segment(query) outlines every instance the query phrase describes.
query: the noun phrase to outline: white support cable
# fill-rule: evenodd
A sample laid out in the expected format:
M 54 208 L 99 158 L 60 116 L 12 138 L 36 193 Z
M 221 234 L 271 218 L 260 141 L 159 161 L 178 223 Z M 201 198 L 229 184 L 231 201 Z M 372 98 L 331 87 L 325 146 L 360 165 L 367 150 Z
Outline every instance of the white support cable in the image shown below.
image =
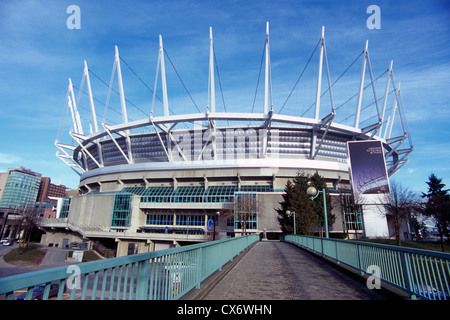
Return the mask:
M 157 84 L 159 72 L 160 62 L 161 58 L 160 53 L 158 56 L 156 72 L 154 84 L 154 88 L 153 92 L 152 103 L 151 108 L 150 117 L 153 117 L 154 111 L 155 100 L 156 94 Z
M 389 124 L 387 125 L 384 137 L 386 140 L 391 138 L 392 131 L 393 125 L 395 119 L 395 115 L 397 111 L 398 105 L 398 101 L 400 93 L 400 82 L 397 87 L 396 89 L 395 87 L 395 93 L 394 106 L 393 106 L 389 122 Z
M 321 91 L 322 82 L 323 64 L 323 60 L 325 60 L 325 66 L 327 74 L 328 87 L 329 95 L 330 95 L 331 113 L 327 116 L 321 120 L 319 124 L 314 126 L 312 132 L 310 157 L 313 159 L 316 157 L 323 143 L 336 114 L 334 104 L 332 92 L 332 86 L 330 73 L 326 51 L 325 40 L 325 36 L 324 32 L 326 27 L 322 26 L 322 31 L 320 41 L 320 51 L 319 60 L 318 77 L 316 93 L 316 97 L 315 120 L 319 120 L 320 111 Z M 317 133 L 319 129 L 324 127 L 326 128 L 322 135 L 319 145 L 316 148 L 317 138 Z
M 268 114 L 268 106 L 269 88 L 269 84 L 270 64 L 270 56 L 269 35 L 269 22 L 267 22 L 266 25 L 266 37 L 265 52 L 266 50 L 265 59 L 265 84 L 264 105 L 264 114 Z
M 215 93 L 215 84 L 214 63 L 214 53 L 213 40 L 212 27 L 210 27 L 210 47 L 209 68 L 209 73 L 208 94 L 208 107 L 210 102 L 211 109 L 210 111 L 214 113 L 216 112 Z
M 153 115 L 152 117 L 151 115 L 150 120 L 155 132 L 157 135 L 163 149 L 166 154 L 168 161 L 171 162 L 172 160 L 171 154 L 168 152 L 162 139 L 160 135 L 158 130 L 157 130 L 155 125 L 153 121 Z
M 71 82 L 71 78 L 69 78 L 69 90 L 71 101 L 72 115 L 74 122 L 74 129 L 76 133 L 80 133 L 83 134 L 82 126 L 81 125 L 81 121 L 77 108 L 75 98 L 72 81 Z
M 167 91 L 166 76 L 165 69 L 164 56 L 164 52 L 162 36 L 160 34 L 159 36 L 159 55 L 161 71 L 161 79 L 162 83 L 163 99 L 164 111 L 164 115 L 167 116 L 169 115 L 168 98 Z
M 392 74 L 393 66 L 393 60 L 391 60 L 388 72 L 385 90 L 385 94 L 383 100 L 381 118 L 381 124 L 378 130 L 377 135 L 379 135 L 381 134 L 383 130 L 383 126 L 385 115 L 386 110 L 387 100 L 389 93 L 389 87 L 391 78 L 393 73 Z
M 91 86 L 88 66 L 86 60 L 84 60 L 84 76 L 86 80 L 86 83 L 88 91 L 89 100 L 91 109 L 91 113 L 94 127 L 95 132 L 99 131 L 98 130 L 98 127 L 96 113 L 95 109 L 93 96 Z
M 334 118 L 336 111 L 334 104 L 333 94 L 332 93 L 332 88 L 333 84 L 331 82 L 331 78 L 330 73 L 327 56 L 326 51 L 326 45 L 324 45 L 324 56 L 326 69 L 327 73 L 328 85 L 328 89 L 330 97 L 331 113 L 332 115 L 333 113 L 333 118 Z
M 106 133 L 109 135 L 113 142 L 116 146 L 127 162 L 129 164 L 131 164 L 131 162 L 127 155 L 125 153 L 116 140 L 113 136 L 112 133 L 108 127 L 105 123 L 102 123 L 103 128 L 104 128 Z
M 102 122 L 105 122 L 106 118 L 106 114 L 109 106 L 109 102 L 112 89 L 113 83 L 116 67 L 117 66 L 116 59 L 114 59 L 113 67 L 112 72 L 110 77 L 110 81 L 108 86 L 108 90 L 105 105 L 104 112 Z
M 372 90 L 374 97 L 374 101 L 377 113 L 379 125 L 381 125 L 381 119 L 380 112 L 378 104 L 378 99 L 376 93 L 375 82 L 376 80 L 374 79 L 372 70 L 369 52 L 367 52 L 367 64 L 371 81 Z
M 74 146 L 62 144 L 57 141 L 59 140 L 55 140 L 55 145 L 63 154 L 56 153 L 57 157 L 73 169 L 73 166 L 75 166 L 81 170 L 83 172 L 87 171 L 86 170 L 76 162 L 74 161 L 73 156 L 69 155 L 66 151 L 65 149 L 67 149 L 72 151 L 76 150 Z M 68 162 L 63 159 L 70 159 L 71 163 Z M 73 170 L 79 174 L 78 171 Z
M 405 134 L 402 136 L 396 137 L 395 139 L 391 138 L 390 141 L 391 149 L 390 151 L 386 153 L 385 157 L 387 158 L 393 154 L 394 152 L 397 153 L 398 146 L 399 148 L 407 138 L 407 135 Z M 392 142 L 393 144 L 395 141 L 396 145 L 392 146 Z
M 81 176 L 81 174 L 85 172 L 85 170 L 82 170 L 81 173 L 76 170 L 75 167 L 79 168 L 79 165 L 76 165 L 72 163 L 67 162 L 57 151 L 56 155 L 59 159 L 71 169 L 78 175 Z
M 119 47 L 115 46 L 115 60 L 117 67 L 117 72 L 119 89 L 121 106 L 122 112 L 122 117 L 123 123 L 127 123 L 128 121 L 128 117 L 127 113 L 126 102 L 123 85 L 121 69 L 120 58 L 118 48 Z M 125 140 L 127 145 L 128 157 L 126 157 L 128 162 L 131 163 L 133 162 L 131 147 L 131 140 L 129 136 L 129 132 L 127 129 Z
M 72 100 L 69 94 L 68 99 L 68 107 L 71 113 L 72 121 L 73 130 L 76 132 L 77 132 L 77 126 L 74 111 L 72 103 Z
M 320 103 L 322 80 L 323 57 L 324 51 L 324 26 L 322 26 L 322 30 L 320 42 L 320 49 L 319 62 L 318 75 L 316 93 L 315 114 L 314 119 L 319 120 L 320 107 Z
M 399 81 L 398 91 L 398 95 L 396 94 L 395 96 L 397 101 L 398 111 L 403 131 L 403 133 L 407 135 L 410 148 L 410 149 L 412 153 L 413 147 L 413 146 L 411 137 L 408 124 L 406 118 L 406 114 L 404 108 L 403 102 L 400 89 L 400 83 Z M 392 70 L 392 81 L 394 85 L 395 81 L 394 73 Z
M 120 100 L 122 112 L 122 117 L 123 123 L 127 123 L 128 121 L 127 110 L 126 106 L 124 90 L 123 85 L 121 69 L 119 52 L 117 46 L 115 46 L 115 63 L 117 70 L 118 83 L 120 96 Z
M 97 166 L 99 168 L 103 167 L 88 150 L 83 144 L 84 143 L 80 142 L 80 135 L 79 135 L 75 133 L 69 133 L 76 142 L 83 150 L 94 162 Z M 87 169 L 87 166 L 86 167 Z
M 367 40 L 365 45 L 363 61 L 362 66 L 360 82 L 360 86 L 358 96 L 357 105 L 355 115 L 354 127 L 357 128 L 359 127 L 360 116 L 361 108 L 362 97 L 363 93 L 364 83 L 366 64 L 367 60 L 368 48 L 368 40 Z

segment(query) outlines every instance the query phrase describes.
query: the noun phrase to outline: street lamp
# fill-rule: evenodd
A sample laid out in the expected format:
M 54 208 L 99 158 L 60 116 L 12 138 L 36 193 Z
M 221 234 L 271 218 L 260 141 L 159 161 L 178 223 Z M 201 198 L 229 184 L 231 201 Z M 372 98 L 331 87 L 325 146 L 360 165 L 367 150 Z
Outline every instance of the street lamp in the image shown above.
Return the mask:
M 311 186 L 309 187 L 308 187 L 306 191 L 308 195 L 309 195 L 311 200 L 314 200 L 321 192 L 323 195 L 323 202 L 324 214 L 325 230 L 325 234 L 326 238 L 329 238 L 328 230 L 327 213 L 326 194 L 325 189 L 318 191 L 315 187 Z
M 287 217 L 291 217 L 293 214 L 294 226 L 294 235 L 296 235 L 296 225 L 295 212 L 292 212 L 289 210 L 286 211 Z
M 213 237 L 214 241 L 216 237 L 216 224 L 218 224 L 219 223 L 220 211 L 217 211 L 215 216 L 214 219 L 214 224 Z

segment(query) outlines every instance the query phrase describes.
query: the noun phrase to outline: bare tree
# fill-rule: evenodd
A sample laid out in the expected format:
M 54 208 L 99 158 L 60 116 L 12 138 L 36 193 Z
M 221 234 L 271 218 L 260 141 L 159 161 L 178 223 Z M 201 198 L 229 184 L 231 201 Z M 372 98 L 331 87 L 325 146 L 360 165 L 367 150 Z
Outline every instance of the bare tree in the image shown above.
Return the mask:
M 17 212 L 9 222 L 12 226 L 13 223 L 17 228 L 16 231 L 20 236 L 20 247 L 26 248 L 29 243 L 33 229 L 37 227 L 39 218 L 35 206 L 30 204 L 23 204 L 22 206 L 17 208 Z
M 236 194 L 234 208 L 234 217 L 235 219 L 241 227 L 242 235 L 247 235 L 247 227 L 251 222 L 252 220 L 256 219 L 257 213 L 257 200 L 256 193 L 250 193 L 240 192 Z
M 401 237 L 400 233 L 402 224 L 406 224 L 409 220 L 413 211 L 419 207 L 419 199 L 418 194 L 406 187 L 395 181 L 390 182 L 390 194 L 386 194 L 386 200 L 384 204 L 384 215 L 393 223 L 395 235 L 396 243 L 399 247 L 401 244 Z

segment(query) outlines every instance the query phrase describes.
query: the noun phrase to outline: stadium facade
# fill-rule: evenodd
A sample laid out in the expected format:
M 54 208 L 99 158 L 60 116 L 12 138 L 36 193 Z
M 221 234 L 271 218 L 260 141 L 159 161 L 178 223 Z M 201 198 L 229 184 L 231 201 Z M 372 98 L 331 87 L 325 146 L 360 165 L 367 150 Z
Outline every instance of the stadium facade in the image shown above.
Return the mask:
M 174 114 L 169 106 L 165 68 L 165 53 L 161 35 L 159 39 L 159 52 L 155 83 L 153 92 L 152 107 L 149 115 L 139 120 L 128 120 L 127 108 L 130 104 L 126 98 L 122 81 L 121 63 L 126 63 L 120 55 L 116 46 L 112 80 L 117 74 L 118 90 L 114 90 L 110 81 L 105 111 L 112 91 L 120 96 L 121 120 L 119 124 L 98 123 L 90 81 L 90 72 L 85 61 L 82 83 L 87 89 L 80 88 L 76 99 L 75 89 L 70 79 L 65 108 L 71 115 L 70 144 L 58 140 L 54 143 L 58 149 L 57 156 L 80 176 L 79 196 L 66 198 L 57 219 L 48 220 L 41 225 L 46 232 L 42 240 L 44 244 L 63 246 L 71 242 L 87 242 L 101 251 L 122 255 L 155 250 L 238 235 L 244 232 L 263 234 L 275 237 L 281 233 L 275 209 L 279 207 L 286 183 L 300 173 L 311 175 L 317 172 L 324 177 L 331 195 L 335 223 L 329 227 L 330 233 L 364 234 L 364 213 L 352 205 L 347 146 L 348 141 L 376 140 L 382 143 L 388 176 L 394 175 L 407 161 L 412 147 L 399 88 L 395 81 L 391 64 L 387 72 L 384 95 L 376 98 L 367 42 L 362 54 L 362 68 L 356 94 L 356 110 L 352 115 L 353 125 L 339 123 L 336 119 L 338 112 L 334 104 L 324 36 L 324 29 L 315 50 L 319 56 L 313 117 L 305 117 L 275 113 L 272 101 L 272 89 L 270 65 L 269 28 L 267 23 L 264 56 L 264 105 L 261 113 L 217 112 L 215 98 L 216 70 L 212 30 L 210 30 L 210 50 L 208 96 L 208 106 L 204 112 L 180 114 Z M 363 93 L 368 88 L 373 89 L 374 101 L 370 107 L 377 112 L 371 124 L 363 126 L 360 117 L 365 108 L 362 104 Z M 79 98 L 83 94 L 88 97 L 90 116 L 90 133 L 86 134 L 81 120 Z M 321 105 L 324 96 L 329 96 L 330 106 L 326 116 L 320 118 Z M 158 99 L 162 102 L 163 116 L 154 116 L 154 106 Z M 240 221 L 238 212 L 245 209 L 250 215 L 246 221 Z M 161 82 L 162 100 L 156 94 L 159 81 Z M 388 228 L 380 227 L 381 236 L 388 236 Z M 393 126 L 399 127 L 400 135 L 393 135 Z M 387 106 L 388 96 L 393 98 L 393 106 Z M 365 79 L 369 79 L 372 86 L 365 86 Z M 380 219 L 381 223 L 387 225 L 386 219 Z M 322 90 L 322 80 L 327 90 Z

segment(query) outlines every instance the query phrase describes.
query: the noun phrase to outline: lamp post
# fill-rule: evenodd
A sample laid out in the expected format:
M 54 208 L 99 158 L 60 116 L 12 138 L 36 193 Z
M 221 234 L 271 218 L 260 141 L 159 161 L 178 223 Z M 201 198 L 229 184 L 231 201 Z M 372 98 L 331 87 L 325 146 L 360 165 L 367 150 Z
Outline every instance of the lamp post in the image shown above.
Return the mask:
M 220 213 L 221 212 L 217 211 L 214 219 L 214 224 L 213 237 L 214 241 L 216 237 L 216 222 L 218 225 L 220 214 Z
M 287 217 L 291 217 L 293 214 L 294 228 L 294 235 L 296 235 L 296 225 L 295 212 L 292 212 L 289 210 L 286 211 Z
M 314 200 L 321 192 L 323 195 L 323 200 L 324 216 L 325 234 L 326 238 L 329 238 L 328 227 L 327 217 L 327 213 L 326 194 L 325 189 L 318 191 L 315 187 L 311 186 L 309 187 L 308 187 L 306 191 L 308 195 L 309 195 L 311 200 Z

